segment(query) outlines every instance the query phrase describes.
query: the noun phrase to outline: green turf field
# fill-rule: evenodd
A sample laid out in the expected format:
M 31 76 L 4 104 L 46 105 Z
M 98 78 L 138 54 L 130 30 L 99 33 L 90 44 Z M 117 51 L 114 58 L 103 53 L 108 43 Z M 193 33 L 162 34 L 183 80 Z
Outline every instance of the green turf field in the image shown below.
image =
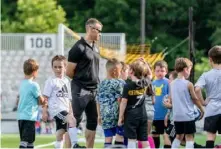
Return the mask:
M 19 142 L 19 134 L 5 134 L 1 135 L 1 148 L 18 148 Z M 51 143 L 55 140 L 55 136 L 53 135 L 37 135 L 36 137 L 35 146 L 46 144 L 50 144 Z M 205 143 L 206 136 L 204 135 L 196 135 L 195 141 L 200 144 L 204 145 Z M 95 143 L 95 147 L 97 148 L 101 148 L 103 147 L 103 143 Z M 216 143 L 221 143 L 221 136 L 218 136 L 216 140 Z M 53 145 L 49 145 L 44 147 L 39 147 L 42 148 L 54 148 L 54 146 Z M 95 139 L 104 139 L 99 137 L 98 137 Z M 82 138 L 82 136 L 79 136 L 79 138 Z M 85 143 L 79 143 L 83 145 Z

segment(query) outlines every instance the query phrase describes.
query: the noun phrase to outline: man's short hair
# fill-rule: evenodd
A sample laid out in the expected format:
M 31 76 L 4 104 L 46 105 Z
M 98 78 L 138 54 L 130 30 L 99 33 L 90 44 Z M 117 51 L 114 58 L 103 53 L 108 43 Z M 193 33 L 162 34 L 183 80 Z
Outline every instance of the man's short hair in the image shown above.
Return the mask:
M 177 73 L 178 71 L 178 73 L 183 71 L 185 69 L 183 68 L 188 68 L 193 66 L 192 62 L 187 58 L 180 57 L 182 58 L 177 58 L 175 62 L 175 69 Z
M 103 26 L 102 23 L 95 18 L 91 18 L 87 20 L 85 25 L 87 26 L 90 25 L 101 24 L 99 25 Z
M 221 64 L 221 46 L 215 46 L 211 48 L 208 53 L 209 56 L 215 64 Z
M 115 66 L 121 64 L 120 61 L 115 58 L 111 58 L 113 59 L 109 59 L 106 64 L 106 68 L 107 70 L 111 70 L 112 68 L 117 67 Z
M 66 65 L 66 61 L 67 59 L 62 55 L 57 55 L 53 57 L 51 63 L 52 68 L 53 66 L 53 62 L 56 61 L 64 61 L 65 66 Z
M 164 69 L 168 70 L 168 66 L 167 62 L 163 60 L 161 60 L 157 61 L 154 65 L 154 71 L 158 65 L 160 68 L 166 68 Z
M 31 75 L 33 72 L 38 70 L 39 68 L 39 66 L 37 62 L 33 59 L 29 59 L 25 61 L 23 65 L 23 70 L 25 75 Z

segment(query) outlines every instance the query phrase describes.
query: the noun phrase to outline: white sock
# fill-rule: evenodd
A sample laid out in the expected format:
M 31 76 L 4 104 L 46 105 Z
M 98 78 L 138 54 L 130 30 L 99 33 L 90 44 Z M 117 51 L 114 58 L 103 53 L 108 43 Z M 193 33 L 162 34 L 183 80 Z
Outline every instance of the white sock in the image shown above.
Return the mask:
M 190 148 L 193 149 L 194 147 L 194 141 L 186 141 L 186 148 Z
M 63 141 L 56 141 L 55 144 L 55 149 L 62 149 L 63 147 Z
M 68 128 L 70 129 L 68 131 L 69 135 L 71 141 L 72 147 L 78 142 L 77 134 L 77 130 L 78 131 L 76 127 L 72 128 Z
M 136 148 L 136 141 L 129 141 L 128 139 L 128 144 L 127 148 Z
M 180 145 L 181 141 L 176 138 L 175 138 L 173 142 L 171 147 L 172 149 L 175 148 L 176 149 L 180 147 Z

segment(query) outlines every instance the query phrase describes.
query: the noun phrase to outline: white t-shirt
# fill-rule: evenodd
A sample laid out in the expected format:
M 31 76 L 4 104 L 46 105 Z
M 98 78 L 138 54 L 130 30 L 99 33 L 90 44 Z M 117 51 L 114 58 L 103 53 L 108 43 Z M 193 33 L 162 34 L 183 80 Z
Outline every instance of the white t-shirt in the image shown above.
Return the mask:
M 70 100 L 72 99 L 71 94 L 70 86 L 70 82 L 67 78 L 63 77 L 64 78 L 60 78 L 53 76 L 55 77 L 51 77 L 46 80 L 44 89 L 43 94 L 48 97 L 48 106 L 49 114 L 53 117 L 57 115 L 60 112 L 65 110 L 65 111 L 69 112 Z

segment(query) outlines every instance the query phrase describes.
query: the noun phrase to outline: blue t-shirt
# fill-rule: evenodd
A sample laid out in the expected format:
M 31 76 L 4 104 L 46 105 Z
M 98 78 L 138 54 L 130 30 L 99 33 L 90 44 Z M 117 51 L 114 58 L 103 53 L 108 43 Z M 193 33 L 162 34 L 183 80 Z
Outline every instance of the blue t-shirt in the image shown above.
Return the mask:
M 165 95 L 168 95 L 169 93 L 169 83 L 167 78 L 163 78 L 163 79 L 153 81 L 152 85 L 153 85 L 154 90 L 155 94 L 155 102 L 154 107 L 155 111 L 154 114 L 154 120 L 164 120 L 165 116 L 167 112 L 167 108 L 165 106 L 164 108 L 163 102 Z
M 40 88 L 39 85 L 31 80 L 24 79 L 21 83 L 19 91 L 19 97 L 18 112 L 17 119 L 20 120 L 24 120 L 37 121 L 38 111 L 38 98 L 41 94 Z
M 100 106 L 100 111 L 102 122 L 102 128 L 105 129 L 109 129 L 117 126 L 118 119 L 119 115 L 119 104 L 117 100 L 119 98 L 121 98 L 123 90 L 124 84 L 125 83 L 123 80 L 113 79 L 104 79 L 100 84 L 98 88 L 98 93 L 96 98 L 98 103 Z

